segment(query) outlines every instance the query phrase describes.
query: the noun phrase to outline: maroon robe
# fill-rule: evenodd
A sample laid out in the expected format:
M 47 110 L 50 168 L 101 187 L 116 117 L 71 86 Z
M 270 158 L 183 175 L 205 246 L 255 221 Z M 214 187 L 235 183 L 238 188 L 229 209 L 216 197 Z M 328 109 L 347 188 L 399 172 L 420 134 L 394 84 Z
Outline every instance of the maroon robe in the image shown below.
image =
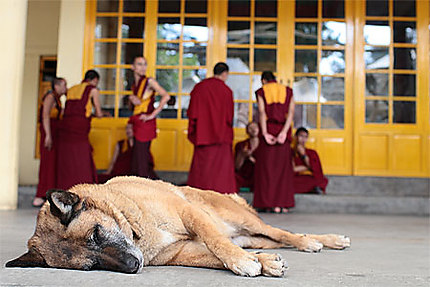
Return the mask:
M 221 80 L 214 77 L 203 80 L 192 89 L 190 102 L 187 114 L 189 119 L 188 134 L 188 139 L 194 144 L 194 152 L 187 184 L 197 188 L 214 190 L 223 193 L 236 193 L 236 188 L 233 153 L 232 151 L 233 131 L 232 124 L 234 111 L 232 90 Z
M 321 189 L 325 194 L 325 190 L 328 183 L 328 179 L 324 176 L 320 160 L 318 155 L 316 151 L 311 149 L 306 148 L 305 150 L 306 154 L 309 158 L 310 167 L 312 171 L 302 172 L 294 172 L 294 193 L 304 193 L 311 192 L 317 187 L 321 188 Z M 293 159 L 296 166 L 305 165 L 304 161 L 296 154 Z
M 99 183 L 104 183 L 108 180 L 114 177 L 119 176 L 130 175 L 131 168 L 132 148 L 129 144 L 129 140 L 121 140 L 116 143 L 119 149 L 119 153 L 113 166 L 111 173 L 107 174 L 98 174 L 98 179 Z
M 88 103 L 91 90 L 97 87 L 91 85 L 87 85 L 84 90 L 81 99 L 67 99 L 62 122 L 61 122 L 58 135 L 57 164 L 58 177 L 57 180 L 57 187 L 61 189 L 68 189 L 77 184 L 84 183 L 97 183 L 97 175 L 95 166 L 92 155 L 92 148 L 89 141 L 89 135 L 91 124 L 91 117 L 86 117 L 86 107 Z
M 236 181 L 237 191 L 239 191 L 241 187 L 245 187 L 250 188 L 251 192 L 253 190 L 254 186 L 254 171 L 255 163 L 253 162 L 248 158 L 246 158 L 243 163 L 240 169 L 236 170 L 235 174 L 236 176 Z M 249 149 L 250 147 L 250 140 L 248 139 L 243 141 L 239 142 L 235 145 L 235 157 L 237 157 L 239 153 L 245 149 Z M 254 153 L 251 155 L 255 157 Z
M 44 145 L 45 140 L 46 136 L 45 130 L 43 126 L 43 102 L 50 93 L 49 91 L 42 99 L 42 104 L 39 111 L 39 118 L 40 140 L 39 147 L 40 155 L 39 178 L 36 194 L 36 197 L 42 198 L 46 198 L 46 194 L 47 190 L 51 189 L 56 187 L 56 160 L 57 138 L 57 130 L 58 124 L 61 114 L 61 104 L 58 96 L 54 92 L 55 104 L 54 108 L 50 112 L 50 126 L 52 142 L 52 146 L 49 151 Z
M 133 175 L 155 179 L 159 178 L 154 171 L 154 164 L 150 149 L 151 142 L 156 136 L 156 118 L 144 122 L 138 118 L 143 114 L 149 115 L 154 111 L 155 95 L 154 91 L 147 99 L 146 96 L 149 78 L 142 76 L 137 84 L 133 84 L 132 89 L 134 94 L 141 100 L 141 104 L 133 107 L 133 116 L 130 117 L 129 122 L 133 125 L 134 143 L 132 150 L 131 165 L 131 174 Z
M 255 153 L 256 155 L 254 190 L 254 196 L 253 205 L 257 208 L 267 208 L 280 207 L 287 208 L 294 207 L 293 175 L 291 141 L 291 126 L 287 134 L 287 138 L 284 144 L 269 145 L 260 134 L 260 143 Z M 289 110 L 290 103 L 293 96 L 292 89 L 285 87 L 286 91 L 286 97 L 283 103 L 277 102 L 268 102 L 263 87 L 256 91 L 256 95 L 262 97 L 264 102 L 267 119 L 267 132 L 276 137 L 282 129 L 286 121 L 286 116 Z M 267 85 L 276 83 L 275 82 L 266 84 Z

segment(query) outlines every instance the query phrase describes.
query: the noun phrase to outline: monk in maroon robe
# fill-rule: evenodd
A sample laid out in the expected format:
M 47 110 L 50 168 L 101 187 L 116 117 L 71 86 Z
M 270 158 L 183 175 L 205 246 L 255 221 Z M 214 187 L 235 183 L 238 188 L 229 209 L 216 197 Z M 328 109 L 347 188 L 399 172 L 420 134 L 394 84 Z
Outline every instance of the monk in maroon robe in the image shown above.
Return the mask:
M 129 99 L 133 106 L 133 115 L 128 122 L 133 125 L 134 141 L 134 145 L 132 151 L 131 170 L 130 174 L 153 179 L 159 179 L 154 170 L 154 166 L 150 149 L 151 142 L 156 136 L 156 117 L 161 111 L 170 98 L 169 94 L 164 90 L 154 78 L 146 77 L 147 63 L 145 57 L 139 56 L 134 58 L 132 68 L 134 76 L 135 82 L 132 87 L 133 95 L 130 95 Z M 155 99 L 155 92 L 161 96 L 160 102 L 157 108 L 154 107 Z
M 133 132 L 133 128 L 131 124 L 126 124 L 126 133 L 127 139 L 119 140 L 115 146 L 114 153 L 112 159 L 108 168 L 105 173 L 98 174 L 98 182 L 103 183 L 116 176 L 130 175 L 131 169 L 132 148 L 134 144 Z
M 325 194 L 326 187 L 328 183 L 328 179 L 324 175 L 319 157 L 316 151 L 305 147 L 308 137 L 309 131 L 303 127 L 297 129 L 295 136 L 293 164 L 294 172 L 294 193 L 310 193 Z
M 233 95 L 232 91 L 225 83 L 228 77 L 228 66 L 224 63 L 217 63 L 214 68 L 214 76 L 199 83 L 193 88 L 187 114 L 189 119 L 188 134 L 188 138 L 194 146 L 194 152 L 192 162 L 189 173 L 187 184 L 193 187 L 212 190 L 222 193 L 236 193 L 236 187 L 233 154 L 232 148 L 233 134 L 233 126 L 232 128 L 234 110 L 233 101 Z
M 66 93 L 67 89 L 67 85 L 65 79 L 61 78 L 55 78 L 52 82 L 52 90 L 47 92 L 42 99 L 42 103 L 39 109 L 39 115 L 38 119 L 41 139 L 39 147 L 40 155 L 39 178 L 36 194 L 32 204 L 34 207 L 38 207 L 42 206 L 46 198 L 46 191 L 56 187 L 56 160 L 57 138 L 57 133 L 58 123 L 62 114 L 62 109 L 60 100 L 60 96 Z
M 68 90 L 66 103 L 63 118 L 61 122 L 58 135 L 57 164 L 58 177 L 57 180 L 57 188 L 68 189 L 77 184 L 82 183 L 97 183 L 97 175 L 95 166 L 92 155 L 92 148 L 89 141 L 89 134 L 91 125 L 92 103 L 95 109 L 95 114 L 98 118 L 103 116 L 101 109 L 98 89 L 96 88 L 100 78 L 99 74 L 94 70 L 90 70 L 86 72 L 85 77 L 81 84 L 76 85 Z
M 246 130 L 249 138 L 243 141 L 239 142 L 235 145 L 235 169 L 237 192 L 239 192 L 240 188 L 248 188 L 253 192 L 254 184 L 254 175 L 255 157 L 254 153 L 258 147 L 259 141 L 259 127 L 256 122 L 252 122 L 247 125 Z
M 293 93 L 291 89 L 276 82 L 276 79 L 272 72 L 268 71 L 262 73 L 262 81 L 263 87 L 256 91 L 259 113 L 260 125 L 261 133 L 260 142 L 256 152 L 255 178 L 254 189 L 254 199 L 253 203 L 254 207 L 261 209 L 270 210 L 276 213 L 288 212 L 288 208 L 294 207 L 293 175 L 291 141 L 291 125 L 295 108 L 293 97 Z

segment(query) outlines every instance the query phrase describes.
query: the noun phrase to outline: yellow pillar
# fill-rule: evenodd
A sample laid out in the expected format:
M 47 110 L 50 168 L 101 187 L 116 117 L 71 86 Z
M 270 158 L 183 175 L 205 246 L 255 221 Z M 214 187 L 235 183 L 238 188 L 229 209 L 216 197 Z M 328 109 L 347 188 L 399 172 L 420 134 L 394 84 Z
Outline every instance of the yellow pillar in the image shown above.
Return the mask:
M 27 8 L 27 0 L 16 0 L 10 1 L 0 0 L 0 38 L 3 44 L 0 48 L 0 84 L 1 90 L 0 97 L 1 101 L 0 110 L 1 133 L 0 142 L 0 209 L 15 209 L 17 206 L 18 184 L 18 124 L 20 110 L 23 73 Z

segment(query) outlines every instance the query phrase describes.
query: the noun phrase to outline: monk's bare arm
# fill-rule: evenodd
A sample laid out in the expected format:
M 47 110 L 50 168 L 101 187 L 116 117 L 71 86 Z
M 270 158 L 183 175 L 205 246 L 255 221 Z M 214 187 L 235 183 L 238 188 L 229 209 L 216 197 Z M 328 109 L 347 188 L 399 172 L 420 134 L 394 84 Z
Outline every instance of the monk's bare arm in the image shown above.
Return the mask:
M 42 144 L 49 150 L 51 149 L 52 145 L 52 138 L 50 126 L 50 112 L 55 102 L 54 100 L 54 96 L 52 94 L 48 94 L 45 98 L 43 102 L 42 117 L 42 124 L 46 135 L 45 138 L 45 142 L 40 144 Z
M 164 88 L 160 86 L 158 82 L 155 79 L 151 78 L 149 80 L 149 88 L 153 89 L 153 90 L 161 96 L 161 99 L 159 104 L 157 108 L 151 113 L 152 118 L 155 118 L 161 111 L 170 98 L 170 96 Z
M 261 127 L 262 134 L 264 138 L 268 144 L 273 145 L 275 142 L 276 144 L 276 138 L 272 135 L 267 132 L 267 116 L 265 110 L 263 97 L 257 95 L 258 108 L 259 112 L 259 119 Z
M 120 150 L 119 144 L 117 143 L 115 147 L 114 153 L 108 169 L 107 168 L 106 174 L 110 174 L 112 172 L 113 168 L 114 165 L 118 157 Z
M 95 113 L 96 117 L 100 118 L 103 117 L 103 113 L 102 113 L 100 101 L 100 97 L 98 89 L 95 88 L 91 90 L 90 97 L 92 98 L 94 105 L 95 109 Z
M 286 121 L 281 131 L 278 135 L 278 137 L 277 139 L 279 143 L 283 144 L 285 141 L 287 137 L 287 133 L 292 123 L 294 115 L 295 105 L 294 98 L 291 98 L 291 101 L 290 101 L 288 113 L 286 115 Z

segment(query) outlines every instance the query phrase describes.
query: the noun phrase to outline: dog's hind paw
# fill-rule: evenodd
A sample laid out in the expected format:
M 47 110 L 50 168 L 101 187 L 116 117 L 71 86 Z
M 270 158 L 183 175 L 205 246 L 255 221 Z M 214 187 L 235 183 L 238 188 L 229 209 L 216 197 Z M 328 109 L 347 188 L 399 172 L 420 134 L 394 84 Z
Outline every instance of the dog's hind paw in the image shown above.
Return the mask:
M 225 266 L 236 274 L 242 276 L 254 277 L 260 275 L 261 275 L 262 269 L 262 265 L 256 257 L 250 254 L 246 258 L 242 258 L 240 259 L 234 260 L 229 264 L 224 264 Z
M 288 270 L 288 264 L 286 260 L 284 260 L 280 254 L 276 254 L 260 253 L 255 253 L 255 254 L 262 265 L 262 274 L 265 276 L 277 277 L 281 277 L 285 275 L 287 268 Z

